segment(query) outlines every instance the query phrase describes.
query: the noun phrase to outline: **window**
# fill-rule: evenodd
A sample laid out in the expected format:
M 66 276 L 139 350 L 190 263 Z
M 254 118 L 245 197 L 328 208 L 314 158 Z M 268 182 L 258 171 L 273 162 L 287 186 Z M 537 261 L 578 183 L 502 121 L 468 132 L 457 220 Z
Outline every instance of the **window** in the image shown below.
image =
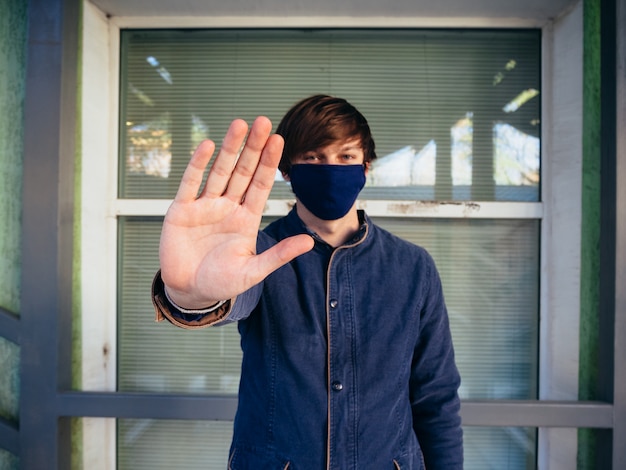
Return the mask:
M 249 121 L 261 113 L 269 116 L 275 124 L 295 101 L 318 92 L 345 97 L 359 108 L 369 120 L 379 153 L 359 202 L 381 226 L 428 249 L 436 261 L 442 276 L 462 379 L 461 398 L 500 399 L 533 399 L 538 397 L 539 273 L 541 206 L 540 164 L 541 38 L 539 30 L 244 30 L 122 31 L 119 174 L 118 200 L 171 200 L 193 148 L 205 137 L 219 142 L 232 118 L 241 117 Z M 119 391 L 235 395 L 237 390 L 240 358 L 238 335 L 234 326 L 190 332 L 150 322 L 149 286 L 158 265 L 157 252 L 161 218 L 141 210 L 118 217 L 118 358 L 117 381 Z M 118 425 L 119 468 L 154 468 L 147 457 L 157 457 L 164 449 L 211 441 L 206 449 L 218 463 L 224 453 L 221 431 L 194 432 L 197 428 L 228 429 L 228 423 L 220 422 L 214 428 L 194 421 L 162 422 L 123 420 Z M 535 430 L 467 428 L 466 468 L 533 468 L 536 443 Z M 266 219 L 284 214 L 293 198 L 287 184 L 278 175 Z M 147 447 L 126 444 L 149 435 Z

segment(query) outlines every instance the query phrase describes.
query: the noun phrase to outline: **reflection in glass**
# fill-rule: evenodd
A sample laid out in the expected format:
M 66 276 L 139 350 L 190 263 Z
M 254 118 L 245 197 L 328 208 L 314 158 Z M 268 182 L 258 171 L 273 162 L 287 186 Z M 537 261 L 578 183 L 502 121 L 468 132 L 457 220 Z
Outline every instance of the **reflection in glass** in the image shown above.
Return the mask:
M 540 143 L 539 138 L 527 134 L 506 123 L 498 122 L 493 127 L 493 179 L 497 200 L 534 201 L 539 183 L 540 159 Z M 409 144 L 390 154 L 378 157 L 373 163 L 368 175 L 367 188 L 388 188 L 393 195 L 394 189 L 402 187 L 415 187 L 410 191 L 403 194 L 413 195 L 416 199 L 435 199 L 435 187 L 437 183 L 436 164 L 437 158 L 445 158 L 445 155 L 439 156 L 437 142 L 430 140 L 421 150 Z M 474 155 L 473 142 L 473 112 L 468 112 L 464 118 L 460 119 L 450 128 L 452 200 L 468 200 L 472 198 L 471 192 L 474 176 L 473 159 Z
M 432 139 L 421 149 L 417 149 L 412 146 L 406 146 L 393 153 L 379 157 L 373 161 L 368 177 L 367 186 L 387 187 L 410 186 L 434 186 L 436 177 L 435 171 L 436 155 L 436 144 Z
M 495 154 L 495 164 L 494 173 L 496 184 L 506 186 L 536 186 L 539 181 L 539 159 L 540 146 L 538 138 L 527 134 L 506 123 L 499 123 L 494 126 Z
M 137 124 L 130 121 L 126 123 L 127 127 L 127 171 L 131 174 L 140 174 L 164 178 L 168 178 L 170 173 L 171 161 L 171 133 L 169 132 L 168 117 L 166 113 L 158 119 Z
M 168 178 L 170 174 L 172 161 L 172 144 L 171 121 L 169 113 L 165 113 L 154 120 L 138 123 L 127 121 L 126 126 L 127 145 L 126 149 L 127 161 L 127 172 L 132 175 L 138 175 L 153 176 L 161 178 Z M 192 115 L 191 122 L 190 154 L 193 149 L 208 137 L 208 127 L 199 116 Z
M 465 118 L 461 119 L 451 128 L 452 150 L 452 184 L 455 186 L 470 186 L 472 182 L 472 113 L 468 112 Z

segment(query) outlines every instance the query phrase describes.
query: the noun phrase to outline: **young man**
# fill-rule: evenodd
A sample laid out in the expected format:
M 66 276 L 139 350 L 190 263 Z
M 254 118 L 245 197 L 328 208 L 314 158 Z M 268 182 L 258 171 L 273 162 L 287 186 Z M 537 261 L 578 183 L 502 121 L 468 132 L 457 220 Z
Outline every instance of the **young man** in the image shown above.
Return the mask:
M 366 119 L 347 101 L 319 94 L 299 102 L 286 114 L 273 136 L 268 118 L 257 118 L 242 149 L 248 126 L 241 120 L 233 121 L 199 196 L 203 173 L 215 147 L 209 140 L 200 145 L 186 169 L 178 193 L 164 220 L 160 249 L 161 270 L 154 279 L 153 298 L 158 320 L 166 319 L 186 329 L 238 321 L 243 355 L 239 400 L 229 461 L 230 469 L 385 470 L 453 470 L 462 468 L 462 432 L 460 426 L 458 389 L 460 378 L 455 364 L 447 314 L 437 269 L 426 251 L 379 228 L 355 204 L 375 154 L 374 143 Z M 258 232 L 277 166 L 291 183 L 297 206 L 287 215 Z

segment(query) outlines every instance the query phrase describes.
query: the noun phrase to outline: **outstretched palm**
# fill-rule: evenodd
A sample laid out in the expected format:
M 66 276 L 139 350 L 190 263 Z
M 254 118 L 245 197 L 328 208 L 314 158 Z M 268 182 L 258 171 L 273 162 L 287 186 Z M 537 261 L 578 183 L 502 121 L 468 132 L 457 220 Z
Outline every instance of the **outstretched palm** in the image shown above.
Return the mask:
M 314 243 L 308 235 L 301 235 L 284 240 L 262 254 L 256 255 L 256 241 L 263 211 L 271 189 L 283 146 L 283 139 L 277 135 L 270 135 L 272 123 L 264 116 L 255 120 L 246 141 L 248 126 L 243 120 L 236 120 L 232 122 L 202 190 L 198 197 L 204 172 L 215 149 L 213 141 L 205 141 L 196 150 L 185 171 L 176 196 L 165 217 L 160 242 L 160 261 L 163 280 L 172 299 L 179 305 L 189 308 L 203 308 L 217 301 L 234 297 L 261 281 L 270 273 L 299 255 L 311 249 Z

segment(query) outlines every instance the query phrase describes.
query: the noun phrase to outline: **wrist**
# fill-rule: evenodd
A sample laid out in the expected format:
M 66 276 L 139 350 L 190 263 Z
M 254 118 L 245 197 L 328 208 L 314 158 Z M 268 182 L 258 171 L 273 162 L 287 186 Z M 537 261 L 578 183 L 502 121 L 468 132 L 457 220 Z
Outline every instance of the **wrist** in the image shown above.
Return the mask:
M 182 313 L 197 314 L 203 314 L 210 313 L 216 310 L 226 303 L 228 300 L 213 301 L 209 301 L 198 303 L 191 302 L 187 299 L 182 301 L 171 294 L 166 285 L 164 285 L 164 294 L 170 304 Z

